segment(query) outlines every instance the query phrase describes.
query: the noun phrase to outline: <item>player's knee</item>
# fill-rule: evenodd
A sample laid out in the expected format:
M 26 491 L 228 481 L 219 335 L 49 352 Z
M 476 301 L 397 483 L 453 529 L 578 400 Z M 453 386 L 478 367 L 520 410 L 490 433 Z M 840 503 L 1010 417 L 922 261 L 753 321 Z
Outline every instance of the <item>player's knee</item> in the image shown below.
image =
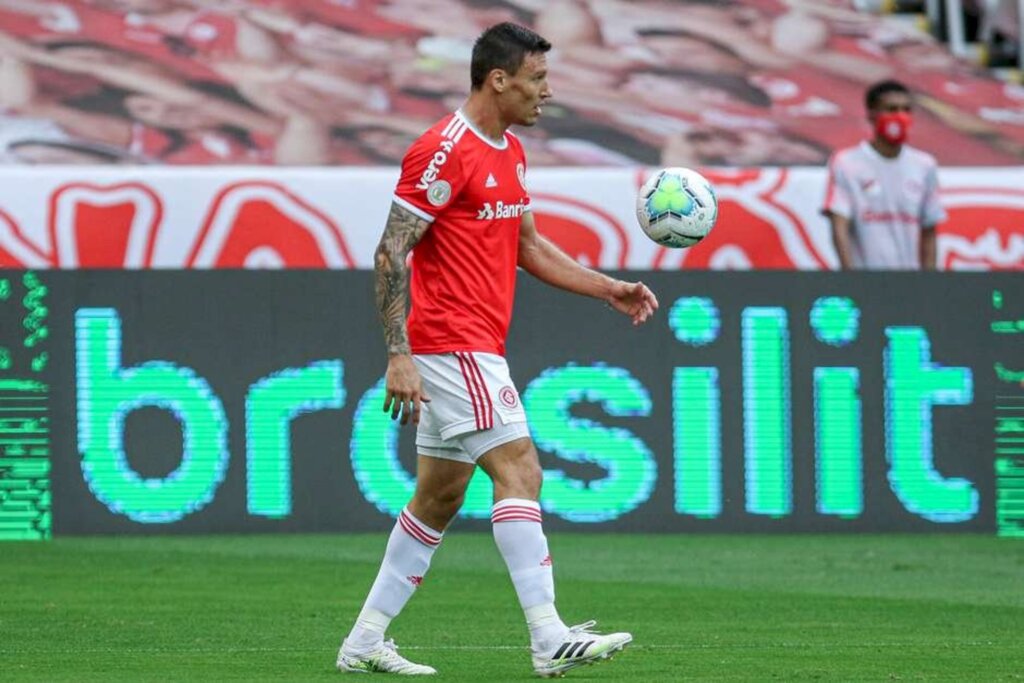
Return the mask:
M 515 474 L 520 486 L 528 493 L 537 496 L 541 491 L 541 483 L 544 479 L 544 472 L 541 468 L 541 464 L 537 456 L 537 451 L 532 443 L 528 441 L 515 463 Z
M 543 472 L 535 455 L 532 458 L 524 459 L 520 466 L 518 471 L 520 486 L 524 493 L 529 494 L 529 497 L 534 498 L 538 497 L 543 479 Z
M 539 494 L 543 478 L 543 474 L 533 443 L 527 440 L 520 443 L 513 449 L 507 450 L 501 454 L 500 462 L 493 463 L 489 473 L 494 481 L 496 487 L 506 494 L 515 497 L 523 497 L 535 499 Z
M 465 496 L 465 488 L 452 486 L 432 491 L 427 496 L 422 496 L 424 505 L 429 508 L 435 518 L 449 521 L 457 514 L 463 503 Z
M 457 514 L 463 503 L 465 498 L 465 494 L 464 489 L 453 490 L 444 491 L 440 493 L 435 502 L 438 510 L 452 518 Z

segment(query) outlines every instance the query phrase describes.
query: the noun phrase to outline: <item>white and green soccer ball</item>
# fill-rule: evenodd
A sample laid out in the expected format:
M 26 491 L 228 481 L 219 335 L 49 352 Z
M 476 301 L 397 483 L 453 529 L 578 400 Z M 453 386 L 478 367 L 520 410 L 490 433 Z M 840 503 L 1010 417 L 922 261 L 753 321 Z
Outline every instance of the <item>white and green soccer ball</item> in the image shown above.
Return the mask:
M 695 245 L 708 235 L 715 223 L 718 215 L 718 205 L 715 193 L 707 179 L 694 170 L 678 167 L 670 167 L 658 171 L 647 180 L 641 188 L 637 200 L 637 215 L 640 226 L 650 239 L 663 246 L 673 248 L 683 248 Z

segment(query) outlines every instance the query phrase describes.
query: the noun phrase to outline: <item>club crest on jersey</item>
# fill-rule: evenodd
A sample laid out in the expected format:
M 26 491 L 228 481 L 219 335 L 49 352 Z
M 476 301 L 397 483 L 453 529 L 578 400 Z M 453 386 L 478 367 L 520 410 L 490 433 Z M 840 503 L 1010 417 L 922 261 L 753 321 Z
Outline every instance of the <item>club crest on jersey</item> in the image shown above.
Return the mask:
M 526 186 L 525 175 L 525 166 L 521 163 L 517 163 L 516 167 L 516 171 L 519 182 L 524 191 L 528 188 Z
M 417 189 L 424 190 L 428 190 L 430 184 L 436 180 L 440 169 L 447 161 L 450 153 L 455 143 L 451 140 L 441 140 L 439 148 L 435 153 L 416 186 Z
M 490 202 L 485 202 L 482 208 L 478 211 L 477 220 L 486 220 L 503 219 L 521 217 L 526 209 L 526 205 L 521 201 L 515 204 L 507 204 L 501 201 L 497 201 L 493 206 Z
M 432 205 L 440 207 L 447 203 L 451 196 L 451 184 L 444 180 L 435 180 L 427 187 L 427 196 L 428 200 Z
M 504 386 L 499 392 L 499 398 L 502 404 L 509 408 L 516 408 L 519 404 L 518 396 L 515 390 L 510 386 Z

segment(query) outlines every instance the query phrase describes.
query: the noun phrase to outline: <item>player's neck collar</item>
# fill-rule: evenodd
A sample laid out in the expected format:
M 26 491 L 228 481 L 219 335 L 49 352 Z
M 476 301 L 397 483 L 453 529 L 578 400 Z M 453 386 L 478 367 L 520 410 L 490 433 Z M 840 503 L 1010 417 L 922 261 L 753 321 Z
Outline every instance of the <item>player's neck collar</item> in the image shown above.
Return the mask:
M 479 130 L 470 118 L 464 114 L 461 108 L 455 111 L 455 116 L 465 122 L 468 129 L 478 137 L 482 141 L 488 145 L 496 149 L 503 150 L 508 147 L 508 140 L 504 133 L 500 144 Z
M 893 162 L 898 160 L 902 157 L 907 145 L 905 144 L 901 145 L 896 155 L 894 156 L 888 156 L 882 153 L 873 145 L 871 140 L 864 140 L 862 143 L 863 148 L 872 156 L 880 160 L 888 162 Z

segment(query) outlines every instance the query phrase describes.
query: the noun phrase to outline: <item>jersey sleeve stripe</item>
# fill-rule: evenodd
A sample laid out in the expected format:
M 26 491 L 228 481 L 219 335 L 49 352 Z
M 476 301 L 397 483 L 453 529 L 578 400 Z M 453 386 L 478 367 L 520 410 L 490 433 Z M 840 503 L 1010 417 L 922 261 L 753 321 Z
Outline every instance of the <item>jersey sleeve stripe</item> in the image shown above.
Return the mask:
M 456 125 L 452 126 L 450 129 L 446 129 L 447 131 L 444 136 L 456 143 L 461 138 L 461 134 L 466 130 L 466 123 L 460 119 L 456 121 Z
M 454 126 L 460 122 L 459 116 L 452 116 L 451 120 L 450 120 L 446 126 L 442 131 L 442 136 L 446 137 L 450 137 L 450 134 Z
M 393 201 L 418 217 L 428 222 L 432 223 L 435 219 L 435 217 L 427 213 L 418 207 L 408 201 L 397 195 L 393 195 Z

